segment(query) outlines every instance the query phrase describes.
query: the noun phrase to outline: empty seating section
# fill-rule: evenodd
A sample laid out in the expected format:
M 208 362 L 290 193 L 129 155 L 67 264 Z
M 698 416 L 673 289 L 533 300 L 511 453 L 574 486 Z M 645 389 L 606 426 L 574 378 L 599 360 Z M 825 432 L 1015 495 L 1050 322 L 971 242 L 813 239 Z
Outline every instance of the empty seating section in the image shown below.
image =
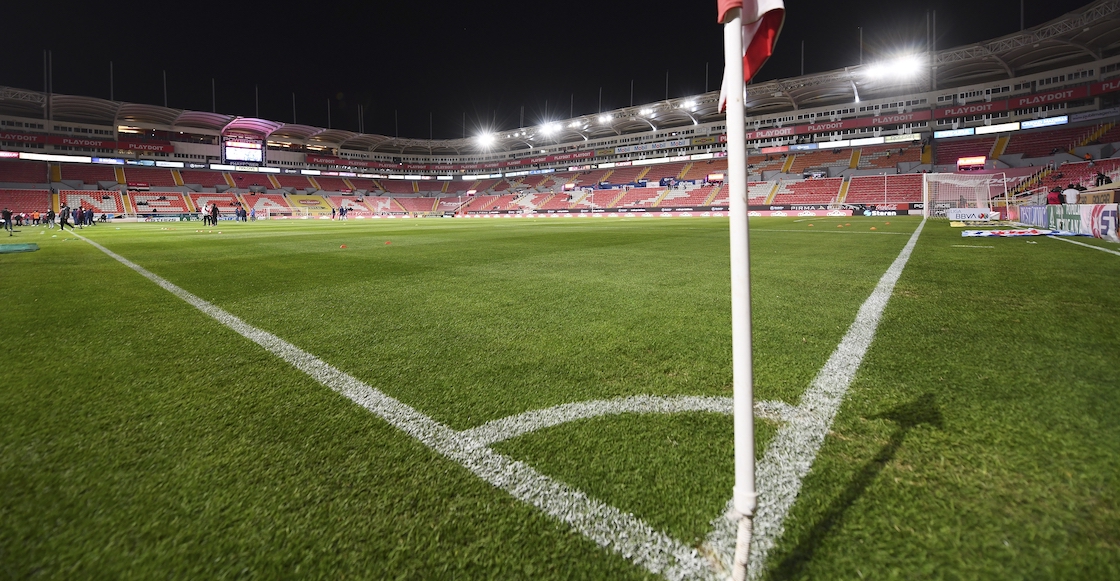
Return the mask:
M 727 171 L 727 159 L 719 159 L 717 160 L 696 161 L 681 178 L 685 180 L 702 180 L 712 173 L 721 173 Z M 748 163 L 752 163 L 752 158 L 748 158 Z
M 514 201 L 520 197 L 518 194 L 503 194 L 493 197 L 489 206 L 485 207 L 486 210 L 502 210 L 515 209 L 516 207 L 511 207 Z
M 241 195 L 247 209 L 250 210 L 255 210 L 258 216 L 262 216 L 266 215 L 268 211 L 278 211 L 276 212 L 290 211 L 291 207 L 288 203 L 284 196 L 277 194 L 264 194 L 246 193 Z
M 652 207 L 660 197 L 665 188 L 659 187 L 647 187 L 645 188 L 633 188 L 628 191 L 612 205 L 615 207 Z
M 65 181 L 80 181 L 86 184 L 97 184 L 100 182 L 108 182 L 117 183 L 117 179 L 114 167 L 99 165 L 94 165 L 65 163 L 60 165 L 61 169 L 61 179 Z
M 137 214 L 178 214 L 190 212 L 183 194 L 176 192 L 131 192 L 130 199 Z
M 491 191 L 497 192 L 501 192 L 508 191 L 512 187 L 512 183 L 508 180 L 503 179 L 498 181 L 495 185 L 490 188 Z
M 350 215 L 357 216 L 369 216 L 371 213 L 369 206 L 355 196 L 337 195 L 327 197 L 329 204 L 336 209 L 347 208 Z
M 385 192 L 392 194 L 409 194 L 416 193 L 415 182 L 411 181 L 400 180 L 382 179 L 380 183 Z
M 996 140 L 993 136 L 993 138 L 965 139 L 935 140 L 936 165 L 953 165 L 960 157 L 989 156 Z
M 463 180 L 459 179 L 448 183 L 445 192 L 448 193 L 461 193 L 465 194 L 468 190 L 475 189 L 474 187 L 477 181 L 473 180 Z
M 922 201 L 922 174 L 901 174 L 897 175 L 871 176 L 858 176 L 851 178 L 848 190 L 843 201 L 847 203 L 916 203 Z
M 220 212 L 224 214 L 233 212 L 233 210 L 242 206 L 241 202 L 236 194 L 228 193 L 190 193 L 188 195 L 193 206 L 199 211 L 208 204 L 213 203 L 217 205 Z
M 275 187 L 269 179 L 269 175 L 267 174 L 240 172 L 230 173 L 236 188 L 246 189 L 253 186 L 262 187 L 266 189 L 275 189 Z
M 1055 187 L 1064 187 L 1070 184 L 1078 184 L 1088 187 L 1094 187 L 1097 173 L 1102 172 L 1108 175 L 1120 168 L 1120 158 L 1095 161 L 1091 168 L 1088 162 L 1069 163 L 1060 165 L 1043 179 L 1042 183 L 1047 189 Z M 1119 179 L 1116 175 L 1110 175 L 1115 182 Z
M 687 164 L 684 162 L 673 162 L 675 163 L 658 164 L 649 166 L 649 171 L 641 178 L 651 184 L 659 184 L 661 179 L 666 178 L 677 178 Z
M 50 192 L 47 190 L 34 190 L 0 189 L 0 207 L 5 207 L 14 212 L 23 212 L 28 213 L 37 212 L 45 212 L 49 209 L 50 203 Z
M 541 210 L 555 210 L 566 209 L 570 207 L 573 201 L 571 195 L 564 192 L 559 192 L 561 193 L 549 194 L 550 197 L 545 198 L 542 204 L 537 208 Z
M 48 165 L 42 162 L 28 161 L 12 161 L 6 160 L 0 162 L 0 183 L 41 184 L 46 184 L 51 182 L 48 176 Z
M 318 176 L 314 179 L 318 184 L 321 190 L 331 192 L 349 192 L 353 189 L 348 185 L 343 178 L 331 176 Z
M 117 214 L 125 213 L 125 207 L 119 191 L 74 190 L 64 190 L 59 192 L 59 205 L 67 205 L 73 208 L 92 208 L 96 213 Z
M 400 213 L 405 211 L 399 204 L 395 203 L 394 199 L 386 196 L 365 196 L 364 203 L 376 214 L 381 214 Z
M 635 183 L 639 176 L 645 171 L 648 166 L 626 167 L 615 168 L 610 174 L 605 177 L 605 181 L 612 184 L 624 184 Z
M 1096 127 L 1074 127 L 1070 128 L 1052 129 L 1013 133 L 1003 154 L 1023 154 L 1023 158 L 1033 158 L 1044 157 L 1057 153 L 1066 152 L 1078 145 L 1078 141 L 1087 137 Z
M 454 197 L 442 197 L 437 199 L 436 206 L 436 212 L 451 212 L 456 211 L 461 204 L 460 203 L 461 197 L 456 196 Z
M 823 179 L 813 179 L 790 182 L 780 182 L 779 189 L 772 202 L 776 204 L 827 204 L 835 200 L 838 194 L 843 178 L 825 178 Z
M 909 162 L 920 163 L 922 147 L 918 144 L 907 147 L 885 146 L 871 146 L 862 148 L 858 166 L 862 169 L 878 168 L 893 169 L 900 163 Z
M 478 193 L 486 192 L 490 190 L 502 180 L 490 179 L 480 181 L 470 189 L 474 189 Z
M 673 189 L 668 192 L 658 205 L 660 207 L 665 208 L 677 206 L 698 206 L 703 205 L 716 187 L 711 185 L 687 189 Z
M 291 174 L 272 174 L 277 183 L 283 188 L 293 188 L 297 190 L 309 190 L 313 188 L 306 176 Z
M 140 167 L 131 166 L 124 168 L 126 182 L 132 184 L 141 183 L 153 187 L 173 187 L 177 185 L 174 178 L 172 171 L 168 169 L 164 169 Z
M 774 186 L 774 182 L 748 182 L 748 200 L 757 203 L 762 203 L 772 190 Z M 726 194 L 726 187 L 721 192 Z
M 1115 143 L 1120 142 L 1120 123 L 1117 123 L 1098 138 L 1098 143 Z M 1 178 L 0 181 L 4 181 Z
M 442 193 L 444 190 L 445 181 L 428 180 L 425 180 L 417 182 L 417 189 L 421 192 L 438 193 Z
M 849 167 L 852 151 L 851 149 L 842 149 L 838 150 L 820 150 L 807 153 L 797 153 L 788 173 L 796 174 L 800 174 L 806 170 L 811 169 L 817 169 L 833 167 L 840 167 L 845 168 Z
M 366 178 L 348 178 L 348 180 L 356 189 L 369 192 L 378 191 L 383 191 L 378 183 L 374 180 Z
M 183 180 L 184 184 L 206 187 L 229 186 L 223 173 L 215 171 L 201 170 L 180 170 L 180 174 Z
M 435 209 L 436 199 L 429 197 L 404 197 L 402 198 L 394 198 L 396 202 L 400 204 L 407 212 L 433 212 Z
M 585 187 L 591 187 L 601 182 L 606 174 L 611 170 L 608 169 L 601 170 L 594 170 L 579 174 L 576 176 L 575 181 L 577 185 Z
M 494 195 L 469 195 L 462 207 L 462 211 L 481 211 L 493 202 L 498 196 Z

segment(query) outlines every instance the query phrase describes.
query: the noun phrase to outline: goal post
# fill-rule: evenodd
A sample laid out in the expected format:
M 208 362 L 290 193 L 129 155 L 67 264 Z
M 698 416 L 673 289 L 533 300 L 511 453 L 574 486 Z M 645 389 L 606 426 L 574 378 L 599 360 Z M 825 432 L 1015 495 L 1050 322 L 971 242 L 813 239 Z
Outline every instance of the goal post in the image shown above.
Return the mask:
M 922 189 L 924 206 L 923 215 L 928 218 L 946 218 L 950 209 L 962 209 L 991 210 L 995 206 L 1008 207 L 1008 193 L 1006 173 L 980 174 L 950 173 L 928 173 L 923 175 Z

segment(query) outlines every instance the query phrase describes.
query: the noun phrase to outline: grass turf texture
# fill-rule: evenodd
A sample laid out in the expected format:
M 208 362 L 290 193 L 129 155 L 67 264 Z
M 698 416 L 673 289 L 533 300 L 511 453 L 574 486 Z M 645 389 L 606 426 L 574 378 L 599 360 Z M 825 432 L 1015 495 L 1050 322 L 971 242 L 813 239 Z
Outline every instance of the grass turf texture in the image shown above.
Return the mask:
M 0 353 L 16 366 L 0 395 L 0 562 L 10 576 L 147 578 L 172 571 L 184 577 L 545 578 L 644 578 L 650 575 L 469 475 L 87 245 L 29 231 L 44 251 L 0 258 L 0 293 L 8 297 Z M 1120 561 L 1116 344 L 1120 261 L 1107 254 L 1052 240 L 984 240 L 995 249 L 954 248 L 960 232 L 936 222 L 926 229 L 889 305 L 877 338 L 769 561 L 772 578 L 931 577 L 942 578 L 1116 577 Z M 221 236 L 179 224 L 96 227 L 82 233 L 254 325 L 277 334 L 455 429 L 550 405 L 635 394 L 730 395 L 727 222 L 719 219 L 606 220 L 461 220 L 223 224 Z M 752 222 L 757 397 L 796 403 L 906 239 L 916 220 L 769 220 Z M 730 418 L 703 414 L 674 416 L 613 416 L 559 426 L 496 445 L 499 449 L 693 544 L 731 492 Z M 762 423 L 760 447 L 774 429 Z

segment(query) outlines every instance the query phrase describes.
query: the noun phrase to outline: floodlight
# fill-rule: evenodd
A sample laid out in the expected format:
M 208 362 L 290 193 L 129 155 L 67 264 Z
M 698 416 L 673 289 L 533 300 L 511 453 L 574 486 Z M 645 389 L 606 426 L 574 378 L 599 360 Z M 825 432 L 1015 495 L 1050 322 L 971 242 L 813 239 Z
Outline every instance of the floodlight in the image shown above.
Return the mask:
M 651 116 L 654 112 L 652 108 L 644 108 L 639 111 L 641 116 Z
M 613 117 L 609 114 L 601 114 L 598 119 L 600 123 L 604 124 L 609 123 L 612 119 Z
M 922 61 L 917 55 L 906 55 L 891 60 L 873 64 L 866 69 L 866 75 L 871 78 L 879 79 L 883 78 L 906 79 L 917 75 L 922 66 Z
M 577 120 L 578 121 L 574 121 L 569 124 L 569 127 L 572 128 L 576 129 L 581 128 L 581 122 Z
M 494 135 L 489 133 L 478 135 L 478 141 L 481 146 L 486 147 L 492 146 L 496 139 Z
M 691 100 L 684 102 L 681 106 L 684 108 L 691 109 L 689 110 L 693 109 L 697 106 L 696 105 L 695 101 Z

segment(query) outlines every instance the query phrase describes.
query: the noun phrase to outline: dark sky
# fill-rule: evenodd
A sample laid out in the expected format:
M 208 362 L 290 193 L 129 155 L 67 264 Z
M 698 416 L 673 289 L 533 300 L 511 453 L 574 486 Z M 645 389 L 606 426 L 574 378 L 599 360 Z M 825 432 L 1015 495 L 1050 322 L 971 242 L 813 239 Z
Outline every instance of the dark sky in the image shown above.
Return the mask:
M 717 89 L 722 72 L 722 35 L 715 21 L 715 1 L 630 3 L 577 0 L 558 2 L 330 1 L 297 3 L 61 1 L 37 1 L 5 6 L 4 47 L 0 65 L 0 85 L 43 89 L 43 49 L 51 49 L 55 92 L 109 98 L 109 61 L 113 61 L 116 100 L 156 104 L 163 103 L 161 71 L 167 70 L 169 107 L 211 110 L 211 78 L 216 79 L 218 112 L 254 116 L 254 84 L 259 84 L 260 117 L 291 123 L 293 91 L 298 122 L 326 127 L 328 99 L 333 127 L 357 130 L 357 104 L 366 106 L 366 132 L 393 135 L 395 111 L 401 136 L 427 138 L 431 113 L 434 138 L 460 138 L 465 114 L 468 136 L 496 118 L 498 129 L 517 128 L 522 105 L 526 124 L 598 111 L 601 86 L 603 110 L 630 105 L 630 80 L 634 81 L 634 104 L 665 98 L 666 70 L 670 98 L 703 92 L 708 63 L 707 89 Z M 996 37 L 1019 30 L 1020 0 L 967 0 L 826 2 L 787 0 L 787 18 L 775 57 L 763 69 L 759 80 L 799 75 L 802 40 L 805 44 L 805 73 L 831 70 L 859 62 L 857 26 L 863 28 L 864 60 L 926 42 L 926 10 L 937 10 L 937 47 L 944 48 Z M 1025 25 L 1034 26 L 1088 3 L 1075 0 L 1025 0 Z

